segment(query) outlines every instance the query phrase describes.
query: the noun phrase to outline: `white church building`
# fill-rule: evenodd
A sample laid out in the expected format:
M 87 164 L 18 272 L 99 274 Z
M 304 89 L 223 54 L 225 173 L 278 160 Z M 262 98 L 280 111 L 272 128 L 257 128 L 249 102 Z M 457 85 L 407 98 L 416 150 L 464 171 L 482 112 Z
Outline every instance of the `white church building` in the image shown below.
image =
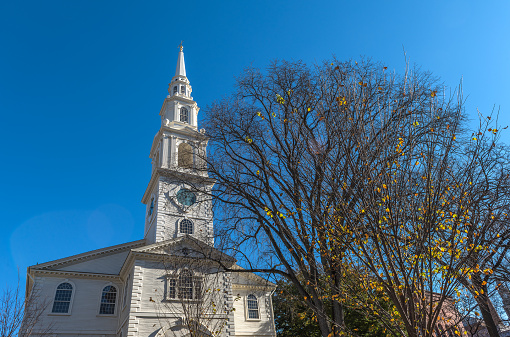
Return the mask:
M 192 89 L 186 74 L 183 51 L 181 45 L 175 75 L 172 79 L 160 113 L 162 123 L 150 150 L 152 173 L 142 201 L 146 206 L 144 239 L 100 249 L 28 267 L 27 284 L 27 296 L 33 296 L 44 307 L 44 311 L 34 330 L 34 335 L 50 326 L 50 335 L 56 337 L 113 337 L 139 336 L 148 337 L 177 336 L 276 336 L 271 298 L 275 285 L 252 273 L 243 272 L 234 259 L 214 248 L 214 237 L 212 204 L 208 194 L 215 182 L 207 175 L 205 159 L 208 138 L 197 126 L 198 106 L 191 95 Z

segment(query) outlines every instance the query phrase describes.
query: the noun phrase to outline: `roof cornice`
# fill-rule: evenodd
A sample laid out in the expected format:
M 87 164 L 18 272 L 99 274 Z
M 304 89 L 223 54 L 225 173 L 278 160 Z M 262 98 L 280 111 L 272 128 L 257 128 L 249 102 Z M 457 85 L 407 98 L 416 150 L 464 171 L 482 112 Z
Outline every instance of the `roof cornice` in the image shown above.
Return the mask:
M 247 289 L 266 290 L 271 290 L 276 289 L 277 286 L 275 285 L 254 285 L 242 284 L 238 284 L 232 283 L 232 288 L 235 289 Z
M 36 270 L 47 269 L 51 269 L 56 267 L 60 267 L 71 264 L 86 260 L 100 256 L 105 256 L 128 250 L 135 248 L 140 247 L 145 245 L 145 239 L 135 241 L 117 245 L 99 249 L 87 252 L 56 260 L 51 261 L 44 263 L 31 266 L 29 268 Z
M 76 278 L 99 279 L 105 279 L 119 281 L 121 280 L 120 275 L 108 274 L 93 273 L 83 272 L 68 271 L 56 270 L 43 270 L 39 269 L 29 268 L 30 274 L 34 276 L 51 276 L 71 278 Z

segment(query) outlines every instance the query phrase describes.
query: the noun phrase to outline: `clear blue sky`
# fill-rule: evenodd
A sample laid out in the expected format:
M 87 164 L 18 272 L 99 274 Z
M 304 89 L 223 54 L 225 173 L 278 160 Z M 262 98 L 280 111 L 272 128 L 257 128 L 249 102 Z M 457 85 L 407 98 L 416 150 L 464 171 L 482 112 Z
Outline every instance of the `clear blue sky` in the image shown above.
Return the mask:
M 476 109 L 487 115 L 495 105 L 501 108 L 500 120 L 503 125 L 509 125 L 510 61 L 510 2 L 505 0 L 485 2 L 473 1 L 239 1 L 103 1 L 87 0 L 47 1 L 1 1 L 0 6 L 0 198 L 0 285 L 14 284 L 19 266 L 22 280 L 27 266 L 99 248 L 143 238 L 144 208 L 140 201 L 150 177 L 149 149 L 160 124 L 158 113 L 166 93 L 167 85 L 174 73 L 179 43 L 184 39 L 187 73 L 193 87 L 193 96 L 202 108 L 231 90 L 236 76 L 248 65 L 264 67 L 273 59 L 303 60 L 308 63 L 319 62 L 334 55 L 341 59 L 359 58 L 361 54 L 385 63 L 391 69 L 401 72 L 404 67 L 404 48 L 409 60 L 441 77 L 447 85 L 456 86 L 463 77 L 468 113 L 476 119 Z M 508 132 L 503 138 L 510 140 Z

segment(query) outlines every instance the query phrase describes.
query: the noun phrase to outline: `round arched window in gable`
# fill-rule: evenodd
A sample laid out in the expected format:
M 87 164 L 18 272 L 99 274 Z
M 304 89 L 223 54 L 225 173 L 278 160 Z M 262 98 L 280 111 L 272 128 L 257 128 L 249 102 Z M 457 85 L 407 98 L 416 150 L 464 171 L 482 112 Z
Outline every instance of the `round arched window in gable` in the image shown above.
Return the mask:
M 193 166 L 193 149 L 190 144 L 185 143 L 181 143 L 178 147 L 178 166 L 181 167 L 188 168 L 192 168 Z
M 180 121 L 182 122 L 189 123 L 189 112 L 187 108 L 183 107 L 180 110 Z
M 187 219 L 184 219 L 180 221 L 179 231 L 183 234 L 189 234 L 189 235 L 193 234 L 194 229 L 193 227 L 193 223 L 191 220 Z

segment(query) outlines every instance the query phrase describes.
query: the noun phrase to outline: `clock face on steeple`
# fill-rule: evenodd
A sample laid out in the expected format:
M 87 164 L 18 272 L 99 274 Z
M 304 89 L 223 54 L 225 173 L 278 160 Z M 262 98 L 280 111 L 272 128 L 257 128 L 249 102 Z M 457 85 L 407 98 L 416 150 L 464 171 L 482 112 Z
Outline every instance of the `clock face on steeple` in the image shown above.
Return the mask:
M 185 206 L 189 206 L 193 205 L 196 201 L 196 195 L 188 189 L 182 188 L 176 193 L 177 200 L 179 203 Z

